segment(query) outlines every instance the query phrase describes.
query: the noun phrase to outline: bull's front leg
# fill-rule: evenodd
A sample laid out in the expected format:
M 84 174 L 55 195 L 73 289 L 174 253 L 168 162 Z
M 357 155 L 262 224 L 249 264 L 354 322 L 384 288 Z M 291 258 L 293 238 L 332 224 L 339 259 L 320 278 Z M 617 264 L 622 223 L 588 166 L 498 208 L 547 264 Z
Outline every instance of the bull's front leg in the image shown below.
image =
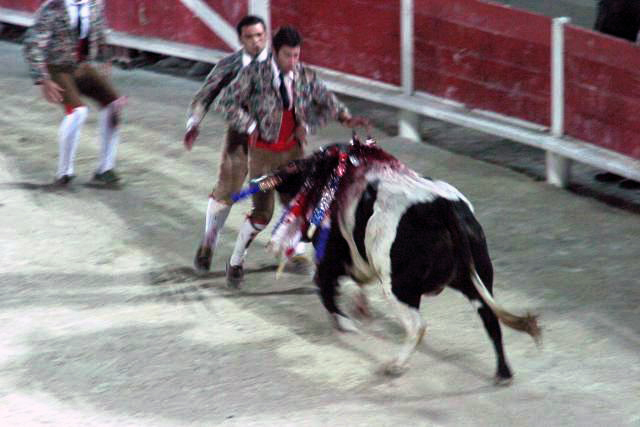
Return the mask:
M 338 278 L 346 274 L 346 266 L 350 261 L 350 255 L 348 246 L 338 231 L 337 226 L 332 228 L 326 247 L 325 256 L 318 265 L 314 280 L 319 289 L 319 294 L 322 302 L 325 308 L 329 313 L 335 328 L 341 331 L 348 332 L 358 332 L 358 329 L 353 321 L 345 314 L 340 309 L 337 304 L 336 299 L 339 293 L 338 288 L 339 287 Z
M 386 375 L 395 376 L 401 375 L 408 369 L 408 361 L 423 338 L 426 330 L 426 324 L 419 311 L 421 295 L 419 291 L 411 288 L 410 283 L 401 280 L 397 280 L 392 284 L 390 279 L 382 281 L 382 287 L 387 300 L 391 303 L 404 327 L 406 333 L 405 340 L 397 356 L 392 360 L 383 366 L 383 371 Z
M 340 309 L 337 304 L 336 299 L 338 295 L 338 277 L 322 277 L 319 273 L 316 277 L 316 284 L 319 288 L 320 298 L 325 308 L 329 313 L 334 327 L 339 330 L 345 332 L 358 332 L 358 329 L 353 321 L 345 314 Z
M 367 296 L 364 289 L 364 285 L 360 284 L 358 286 L 359 288 L 357 293 L 356 293 L 354 302 L 356 311 L 358 315 L 364 318 L 369 319 L 371 318 L 371 312 L 369 308 L 369 304 Z

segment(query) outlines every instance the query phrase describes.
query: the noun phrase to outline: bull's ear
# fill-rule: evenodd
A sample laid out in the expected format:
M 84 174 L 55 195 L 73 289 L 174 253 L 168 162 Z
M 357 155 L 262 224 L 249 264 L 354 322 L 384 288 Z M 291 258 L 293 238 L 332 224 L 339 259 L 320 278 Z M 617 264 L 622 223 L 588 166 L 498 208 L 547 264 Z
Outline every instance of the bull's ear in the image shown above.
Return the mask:
M 356 128 L 352 129 L 352 136 L 351 140 L 352 144 L 354 144 L 359 143 L 359 139 L 356 130 L 354 129 Z

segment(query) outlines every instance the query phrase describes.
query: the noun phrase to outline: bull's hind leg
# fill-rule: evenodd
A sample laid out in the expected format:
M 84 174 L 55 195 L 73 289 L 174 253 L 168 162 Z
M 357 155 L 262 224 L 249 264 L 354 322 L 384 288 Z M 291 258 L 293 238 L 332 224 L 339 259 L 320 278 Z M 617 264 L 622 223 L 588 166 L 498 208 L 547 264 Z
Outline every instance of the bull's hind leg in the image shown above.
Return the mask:
M 408 292 L 404 293 L 398 293 L 393 291 L 390 283 L 383 283 L 383 289 L 388 301 L 391 303 L 404 327 L 406 335 L 405 340 L 396 358 L 384 365 L 384 373 L 388 375 L 397 376 L 405 372 L 408 366 L 408 362 L 424 335 L 426 330 L 426 323 L 420 314 L 419 310 L 421 294 Z
M 501 328 L 497 317 L 491 309 L 481 300 L 476 299 L 471 300 L 482 320 L 485 328 L 494 346 L 497 359 L 497 367 L 495 379 L 496 384 L 507 385 L 511 383 L 513 375 L 507 362 L 504 350 L 502 338 Z
M 497 361 L 497 366 L 495 380 L 496 384 L 507 385 L 511 382 L 513 376 L 505 355 L 503 344 L 501 328 L 498 318 L 494 312 L 480 296 L 472 284 L 471 280 L 464 280 L 462 285 L 459 289 L 470 301 L 482 320 L 484 327 L 492 342 L 495 350 Z M 492 277 L 489 275 L 485 275 L 485 281 L 490 284 L 486 287 L 488 292 L 491 293 L 491 283 Z

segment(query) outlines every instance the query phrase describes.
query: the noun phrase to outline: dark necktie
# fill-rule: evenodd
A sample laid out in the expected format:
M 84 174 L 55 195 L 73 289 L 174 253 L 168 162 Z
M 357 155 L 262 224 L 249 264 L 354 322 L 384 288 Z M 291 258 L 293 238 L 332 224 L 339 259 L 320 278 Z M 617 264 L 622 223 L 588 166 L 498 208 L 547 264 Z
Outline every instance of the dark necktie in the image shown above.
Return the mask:
M 281 80 L 279 89 L 282 98 L 283 104 L 284 109 L 287 110 L 289 109 L 290 103 L 288 92 L 285 83 L 284 78 L 285 78 L 283 73 L 281 71 L 280 76 L 280 80 Z
M 78 38 L 80 39 L 81 37 L 82 31 L 81 12 L 82 4 L 75 4 L 76 8 L 77 20 L 77 27 L 76 29 Z

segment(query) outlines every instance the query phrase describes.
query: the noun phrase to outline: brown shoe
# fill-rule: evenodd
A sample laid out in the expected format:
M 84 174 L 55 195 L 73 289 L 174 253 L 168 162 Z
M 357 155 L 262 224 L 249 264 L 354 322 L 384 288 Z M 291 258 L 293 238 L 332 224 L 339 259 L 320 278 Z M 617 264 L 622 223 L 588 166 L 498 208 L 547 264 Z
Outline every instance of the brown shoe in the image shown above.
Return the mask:
M 234 266 L 230 265 L 229 260 L 226 265 L 226 270 L 227 286 L 230 288 L 237 289 L 241 286 L 244 281 L 244 273 L 242 265 L 238 266 Z
M 196 253 L 194 260 L 194 266 L 196 270 L 202 272 L 206 272 L 210 270 L 211 263 L 213 252 L 211 248 L 201 243 Z

